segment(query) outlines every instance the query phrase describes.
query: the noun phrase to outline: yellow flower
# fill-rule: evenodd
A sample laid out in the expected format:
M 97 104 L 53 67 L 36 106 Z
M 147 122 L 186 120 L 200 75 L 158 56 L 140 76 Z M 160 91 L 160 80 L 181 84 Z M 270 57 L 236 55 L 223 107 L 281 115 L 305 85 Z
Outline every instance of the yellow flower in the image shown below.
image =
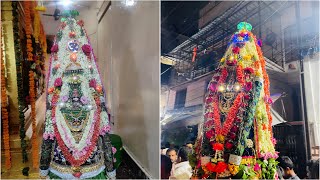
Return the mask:
M 247 61 L 251 59 L 252 56 L 250 55 L 246 55 L 242 57 L 244 58 L 243 59 Z
M 221 58 L 220 62 L 223 63 L 225 60 L 225 58 Z
M 45 12 L 46 11 L 46 7 L 42 6 L 37 6 L 35 9 L 35 10 Z
M 224 136 L 220 134 L 216 136 L 216 140 L 219 142 L 224 142 Z
M 255 74 L 255 76 L 260 77 L 262 77 L 260 72 L 258 71 L 256 71 Z

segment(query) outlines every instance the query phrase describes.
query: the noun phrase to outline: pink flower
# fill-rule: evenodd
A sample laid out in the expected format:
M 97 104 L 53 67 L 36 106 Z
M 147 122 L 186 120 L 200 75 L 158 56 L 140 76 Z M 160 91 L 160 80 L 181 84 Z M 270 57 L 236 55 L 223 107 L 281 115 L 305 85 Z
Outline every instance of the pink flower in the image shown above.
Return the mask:
M 111 129 L 112 128 L 108 125 L 104 126 L 100 131 L 100 135 L 104 135 L 107 131 L 109 133 Z
M 249 91 L 252 89 L 252 82 L 247 82 L 244 87 L 244 90 L 248 92 Z
M 277 141 L 275 138 L 272 138 L 272 141 L 273 145 L 276 145 Z
M 208 97 L 206 100 L 207 103 L 211 103 L 213 101 L 212 97 Z
M 51 49 L 51 52 L 54 53 L 58 52 L 59 48 L 58 49 L 58 44 L 54 44 Z
M 215 83 L 211 83 L 209 88 L 212 92 L 216 92 L 217 90 L 217 84 Z
M 272 104 L 273 103 L 272 98 L 268 97 L 270 96 L 266 96 L 265 95 L 264 100 L 267 104 Z
M 254 171 L 256 171 L 256 172 L 260 170 L 261 170 L 261 168 L 257 162 L 254 166 Z
M 49 134 L 48 133 L 44 133 L 43 136 L 44 139 L 47 140 L 49 136 Z
M 49 136 L 50 140 L 54 140 L 54 134 L 49 134 L 50 138 Z
M 52 123 L 55 124 L 56 124 L 56 118 L 54 118 L 56 117 L 52 118 Z
M 62 78 L 57 78 L 54 83 L 54 86 L 57 87 L 61 87 L 62 85 Z
M 94 88 L 98 85 L 97 84 L 95 79 L 91 79 L 89 83 L 89 86 L 93 88 Z
M 88 55 L 86 56 L 90 55 L 91 51 L 92 50 L 90 45 L 86 44 L 85 43 L 82 47 L 82 52 L 83 50 L 84 54 Z
M 112 151 L 114 155 L 117 151 L 118 150 L 114 147 L 112 147 Z
M 115 164 L 116 161 L 117 162 L 116 158 L 113 159 Z

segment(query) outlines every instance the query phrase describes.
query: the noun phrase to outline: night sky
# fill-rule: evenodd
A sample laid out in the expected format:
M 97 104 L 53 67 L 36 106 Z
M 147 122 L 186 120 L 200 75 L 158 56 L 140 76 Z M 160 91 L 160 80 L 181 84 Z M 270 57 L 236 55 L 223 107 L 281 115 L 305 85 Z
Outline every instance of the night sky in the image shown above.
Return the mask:
M 199 11 L 209 2 L 207 1 L 161 1 L 161 55 L 164 55 L 186 40 L 189 36 L 190 37 L 199 31 L 198 26 L 199 15 Z M 171 71 L 169 70 L 161 76 L 161 84 L 167 84 Z M 161 64 L 161 72 L 165 71 L 166 69 L 172 67 L 167 65 Z

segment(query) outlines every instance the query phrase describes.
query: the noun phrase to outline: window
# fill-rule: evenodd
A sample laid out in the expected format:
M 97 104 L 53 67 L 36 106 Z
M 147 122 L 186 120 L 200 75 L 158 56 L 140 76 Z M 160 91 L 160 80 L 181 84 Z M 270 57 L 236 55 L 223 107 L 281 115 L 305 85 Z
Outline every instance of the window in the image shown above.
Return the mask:
M 184 90 L 180 90 L 176 92 L 175 106 L 174 107 L 175 109 L 179 108 L 184 107 L 186 99 L 186 95 L 187 89 L 182 89 Z

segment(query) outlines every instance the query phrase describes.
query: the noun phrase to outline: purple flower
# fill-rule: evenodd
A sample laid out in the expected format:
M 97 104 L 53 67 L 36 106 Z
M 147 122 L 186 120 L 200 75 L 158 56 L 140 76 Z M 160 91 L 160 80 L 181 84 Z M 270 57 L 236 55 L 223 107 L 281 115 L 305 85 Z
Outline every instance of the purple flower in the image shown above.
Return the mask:
M 54 86 L 57 87 L 61 87 L 62 85 L 62 78 L 57 78 L 54 83 Z
M 64 103 L 68 101 L 68 96 L 62 96 L 61 99 L 62 103 L 63 101 Z
M 87 97 L 83 96 L 80 98 L 80 100 L 81 102 L 86 105 L 87 103 L 88 105 L 89 101 Z
M 85 43 L 82 47 L 82 52 L 83 50 L 84 54 L 88 55 L 86 56 L 90 55 L 91 51 L 92 50 L 90 45 L 86 44 Z
M 59 49 L 57 44 L 54 44 L 51 49 L 51 52 L 55 53 L 58 52 Z

